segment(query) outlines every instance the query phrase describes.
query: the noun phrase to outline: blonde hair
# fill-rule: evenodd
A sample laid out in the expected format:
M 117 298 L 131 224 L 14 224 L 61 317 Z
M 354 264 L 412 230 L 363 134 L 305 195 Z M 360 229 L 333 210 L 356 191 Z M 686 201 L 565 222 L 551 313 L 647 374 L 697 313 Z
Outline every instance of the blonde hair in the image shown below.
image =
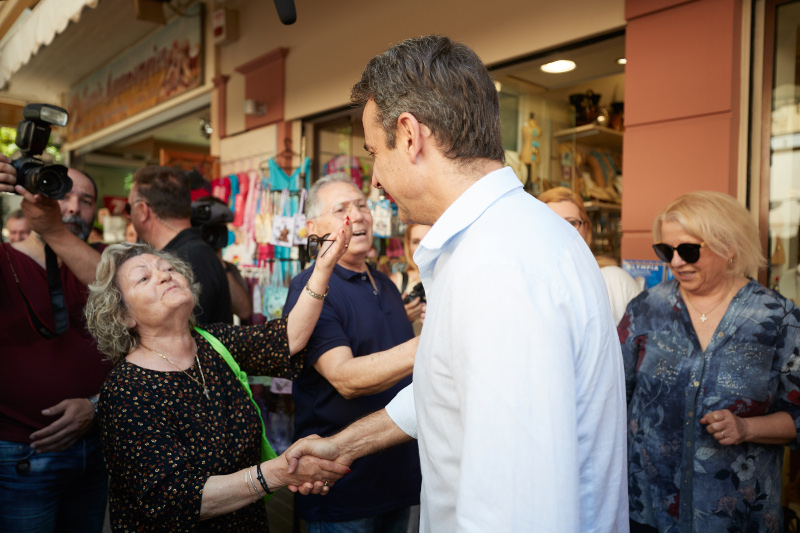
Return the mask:
M 189 284 L 196 306 L 198 301 L 200 290 L 199 284 L 195 284 L 193 273 L 189 265 L 169 252 L 155 251 L 150 245 L 133 243 L 119 243 L 107 247 L 103 252 L 96 273 L 96 281 L 89 285 L 89 296 L 84 311 L 88 330 L 97 342 L 99 350 L 116 364 L 139 345 L 139 336 L 135 329 L 126 327 L 125 322 L 129 317 L 128 308 L 121 291 L 118 278 L 119 269 L 128 260 L 141 255 L 150 254 L 168 261 L 176 272 L 184 276 Z M 189 316 L 188 326 L 192 328 L 195 324 L 194 313 Z
M 592 225 L 584 206 L 583 200 L 577 193 L 570 189 L 565 187 L 556 187 L 547 190 L 538 196 L 538 200 L 544 203 L 556 203 L 564 201 L 569 201 L 578 207 L 583 225 L 587 228 L 585 241 L 590 247 L 592 240 Z
M 699 191 L 683 195 L 667 206 L 654 220 L 652 230 L 654 241 L 661 242 L 661 229 L 664 222 L 677 222 L 689 233 L 706 243 L 709 249 L 721 257 L 729 258 L 728 274 L 755 277 L 759 269 L 767 265 L 761 246 L 758 229 L 749 212 L 731 196 L 723 193 L 711 191 Z

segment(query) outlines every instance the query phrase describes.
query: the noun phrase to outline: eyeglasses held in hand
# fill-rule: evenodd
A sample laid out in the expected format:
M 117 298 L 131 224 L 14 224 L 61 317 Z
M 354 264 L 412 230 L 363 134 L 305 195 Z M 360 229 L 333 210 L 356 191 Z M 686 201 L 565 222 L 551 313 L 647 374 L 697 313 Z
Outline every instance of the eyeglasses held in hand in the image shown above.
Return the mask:
M 700 243 L 683 243 L 674 248 L 671 246 L 664 243 L 657 243 L 652 246 L 657 256 L 663 261 L 669 263 L 672 261 L 675 251 L 677 251 L 679 256 L 687 263 L 691 264 L 697 262 L 700 257 L 700 249 L 707 244 L 704 242 Z
M 351 211 L 354 207 L 363 214 L 367 214 L 371 212 L 365 199 L 358 199 L 360 200 L 341 202 L 336 204 L 330 209 L 330 213 L 335 217 L 339 219 L 344 219 Z
M 326 234 L 321 237 L 312 234 L 308 236 L 307 241 L 307 247 L 308 253 L 310 258 L 316 258 L 321 248 L 323 242 L 335 242 L 335 239 L 329 239 L 330 234 Z M 332 245 L 328 245 L 327 247 L 320 257 L 324 256 L 327 251 L 329 250 Z

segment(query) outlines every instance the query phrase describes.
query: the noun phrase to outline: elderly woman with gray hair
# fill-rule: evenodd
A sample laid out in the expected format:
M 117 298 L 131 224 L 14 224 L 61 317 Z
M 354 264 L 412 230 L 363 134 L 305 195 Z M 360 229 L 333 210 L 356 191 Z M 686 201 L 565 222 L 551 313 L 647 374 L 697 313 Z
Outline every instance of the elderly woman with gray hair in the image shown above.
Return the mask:
M 790 301 L 752 279 L 764 262 L 757 227 L 747 210 L 729 195 L 716 192 L 695 192 L 679 197 L 656 217 L 653 228 L 655 254 L 667 264 L 676 278 L 645 291 L 631 302 L 618 328 L 625 368 L 628 403 L 628 471 L 631 532 L 768 532 L 781 530 L 781 478 L 784 444 L 797 445 L 800 416 L 800 356 L 799 345 L 800 310 Z
M 104 457 L 111 477 L 110 492 L 111 525 L 114 531 L 268 531 L 266 512 L 260 498 L 285 485 L 299 486 L 302 493 L 327 493 L 330 485 L 348 471 L 347 467 L 328 461 L 312 459 L 290 476 L 287 461 L 273 452 L 263 436 L 263 424 L 242 372 L 292 378 L 302 369 L 304 348 L 318 319 L 334 265 L 346 249 L 353 230 L 345 221 L 338 229 L 329 254 L 319 259 L 298 303 L 288 316 L 259 326 L 206 325 L 204 330 L 194 327 L 193 309 L 199 292 L 189 267 L 176 257 L 141 244 L 117 244 L 106 249 L 97 270 L 97 281 L 91 285 L 85 313 L 89 329 L 101 350 L 116 364 L 100 393 L 99 414 Z

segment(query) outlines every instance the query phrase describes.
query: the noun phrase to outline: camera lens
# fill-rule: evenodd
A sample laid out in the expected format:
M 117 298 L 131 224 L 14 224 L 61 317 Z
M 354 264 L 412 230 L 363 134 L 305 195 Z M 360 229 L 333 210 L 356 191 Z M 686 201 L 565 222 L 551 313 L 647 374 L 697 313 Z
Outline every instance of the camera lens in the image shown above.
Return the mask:
M 31 171 L 34 175 L 30 177 L 30 182 L 35 190 L 42 195 L 52 199 L 62 199 L 72 189 L 72 181 L 67 175 L 67 168 L 61 165 L 46 165 Z

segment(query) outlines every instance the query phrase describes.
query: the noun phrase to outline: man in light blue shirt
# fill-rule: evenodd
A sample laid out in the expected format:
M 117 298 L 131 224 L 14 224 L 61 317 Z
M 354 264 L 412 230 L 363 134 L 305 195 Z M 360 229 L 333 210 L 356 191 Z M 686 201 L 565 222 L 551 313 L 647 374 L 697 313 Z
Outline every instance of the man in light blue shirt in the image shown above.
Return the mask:
M 386 188 L 398 204 L 401 220 L 434 225 L 414 255 L 426 290 L 428 309 L 414 368 L 414 384 L 400 392 L 386 408 L 359 421 L 331 438 L 301 440 L 286 454 L 290 461 L 307 453 L 347 462 L 412 438 L 418 438 L 423 476 L 421 531 L 489 531 L 624 532 L 628 531 L 624 382 L 620 350 L 605 288 L 596 262 L 575 229 L 523 190 L 512 170 L 503 167 L 497 95 L 493 81 L 473 51 L 444 37 L 430 36 L 405 41 L 370 61 L 352 93 L 353 102 L 364 106 L 365 148 L 374 155 L 373 186 Z

